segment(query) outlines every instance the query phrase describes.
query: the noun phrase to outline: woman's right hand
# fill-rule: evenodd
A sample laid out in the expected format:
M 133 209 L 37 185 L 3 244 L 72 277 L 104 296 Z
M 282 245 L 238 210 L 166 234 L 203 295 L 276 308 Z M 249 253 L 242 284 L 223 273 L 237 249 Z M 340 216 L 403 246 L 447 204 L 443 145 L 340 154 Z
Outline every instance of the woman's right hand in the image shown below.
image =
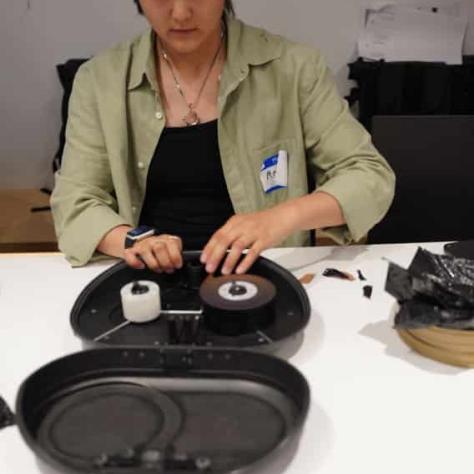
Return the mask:
M 137 242 L 130 248 L 124 250 L 124 259 L 129 266 L 136 269 L 142 269 L 146 267 L 159 273 L 163 272 L 172 273 L 177 269 L 181 268 L 183 263 L 182 254 L 182 240 L 177 236 L 166 234 L 159 234 L 141 240 Z

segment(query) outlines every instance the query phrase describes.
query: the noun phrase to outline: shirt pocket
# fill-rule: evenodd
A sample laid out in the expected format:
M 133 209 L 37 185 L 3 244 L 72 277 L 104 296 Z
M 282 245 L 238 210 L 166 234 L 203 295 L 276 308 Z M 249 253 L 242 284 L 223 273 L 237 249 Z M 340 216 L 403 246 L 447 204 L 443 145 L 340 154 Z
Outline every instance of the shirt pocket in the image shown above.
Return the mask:
M 268 145 L 259 148 L 252 151 L 254 171 L 257 178 L 259 205 L 260 208 L 268 208 L 285 201 L 291 194 L 291 187 L 293 186 L 294 178 L 293 174 L 294 172 L 292 160 L 294 160 L 295 146 L 295 140 L 291 138 L 277 140 Z M 278 154 L 281 151 L 285 151 L 287 155 L 287 178 L 286 187 L 275 189 L 269 192 L 265 192 L 260 176 L 262 166 L 266 160 Z

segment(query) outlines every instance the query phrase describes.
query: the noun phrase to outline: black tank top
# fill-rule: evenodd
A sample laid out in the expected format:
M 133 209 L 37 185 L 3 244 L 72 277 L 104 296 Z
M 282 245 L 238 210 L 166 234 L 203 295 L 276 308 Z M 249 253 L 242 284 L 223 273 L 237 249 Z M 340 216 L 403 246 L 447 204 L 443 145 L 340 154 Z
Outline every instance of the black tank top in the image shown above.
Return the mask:
M 217 133 L 217 120 L 188 127 L 172 127 L 164 129 L 153 155 L 148 172 L 145 197 L 140 219 L 140 223 L 155 227 L 160 232 L 181 236 L 185 250 L 202 249 L 213 233 L 227 221 L 234 213 L 221 165 Z

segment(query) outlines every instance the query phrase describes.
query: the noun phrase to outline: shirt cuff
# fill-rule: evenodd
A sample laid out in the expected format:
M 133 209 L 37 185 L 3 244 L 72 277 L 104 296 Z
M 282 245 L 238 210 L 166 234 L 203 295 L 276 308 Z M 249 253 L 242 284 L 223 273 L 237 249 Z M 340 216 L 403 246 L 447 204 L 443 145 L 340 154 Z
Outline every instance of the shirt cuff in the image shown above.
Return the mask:
M 391 200 L 389 193 L 381 192 L 375 193 L 361 185 L 361 189 L 354 190 L 354 183 L 358 178 L 348 174 L 336 177 L 317 187 L 316 191 L 324 192 L 329 194 L 337 200 L 341 208 L 346 223 L 345 225 L 328 228 L 322 230 L 338 243 L 343 245 L 360 241 L 368 234 L 369 230 L 381 220 L 385 214 L 388 208 L 388 204 Z
M 64 253 L 66 258 L 73 267 L 81 266 L 86 264 L 91 260 L 98 260 L 103 257 L 110 258 L 96 251 L 97 246 L 105 235 L 114 228 L 118 226 L 131 224 L 113 211 L 102 206 L 97 206 L 86 210 L 76 217 L 69 225 L 65 226 L 66 230 L 59 238 L 59 249 Z

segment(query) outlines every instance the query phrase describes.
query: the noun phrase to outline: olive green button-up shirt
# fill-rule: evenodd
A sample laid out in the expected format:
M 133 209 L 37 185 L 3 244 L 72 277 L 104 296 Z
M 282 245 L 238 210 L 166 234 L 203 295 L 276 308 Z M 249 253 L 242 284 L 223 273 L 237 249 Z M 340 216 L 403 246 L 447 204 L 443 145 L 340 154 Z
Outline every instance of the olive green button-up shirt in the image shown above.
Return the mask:
M 340 203 L 347 225 L 326 230 L 337 242 L 346 243 L 359 239 L 384 216 L 393 198 L 394 188 L 393 172 L 371 143 L 370 136 L 352 116 L 346 104 L 337 93 L 333 80 L 320 54 L 314 49 L 294 43 L 260 29 L 250 27 L 235 19 L 228 19 L 227 57 L 221 80 L 218 101 L 218 140 L 225 179 L 236 214 L 252 212 L 273 206 L 287 199 L 308 194 L 308 173 L 312 174 L 319 190 L 332 194 Z M 56 175 L 56 183 L 51 202 L 59 246 L 73 266 L 83 265 L 96 255 L 96 247 L 106 233 L 120 224 L 137 225 L 144 199 L 148 167 L 166 120 L 156 78 L 153 33 L 149 31 L 136 39 L 100 54 L 84 64 L 77 73 L 71 98 L 62 168 Z M 288 153 L 288 186 L 266 194 L 259 179 L 263 161 L 282 149 Z M 299 232 L 289 237 L 282 245 L 300 246 L 309 244 L 309 232 Z

